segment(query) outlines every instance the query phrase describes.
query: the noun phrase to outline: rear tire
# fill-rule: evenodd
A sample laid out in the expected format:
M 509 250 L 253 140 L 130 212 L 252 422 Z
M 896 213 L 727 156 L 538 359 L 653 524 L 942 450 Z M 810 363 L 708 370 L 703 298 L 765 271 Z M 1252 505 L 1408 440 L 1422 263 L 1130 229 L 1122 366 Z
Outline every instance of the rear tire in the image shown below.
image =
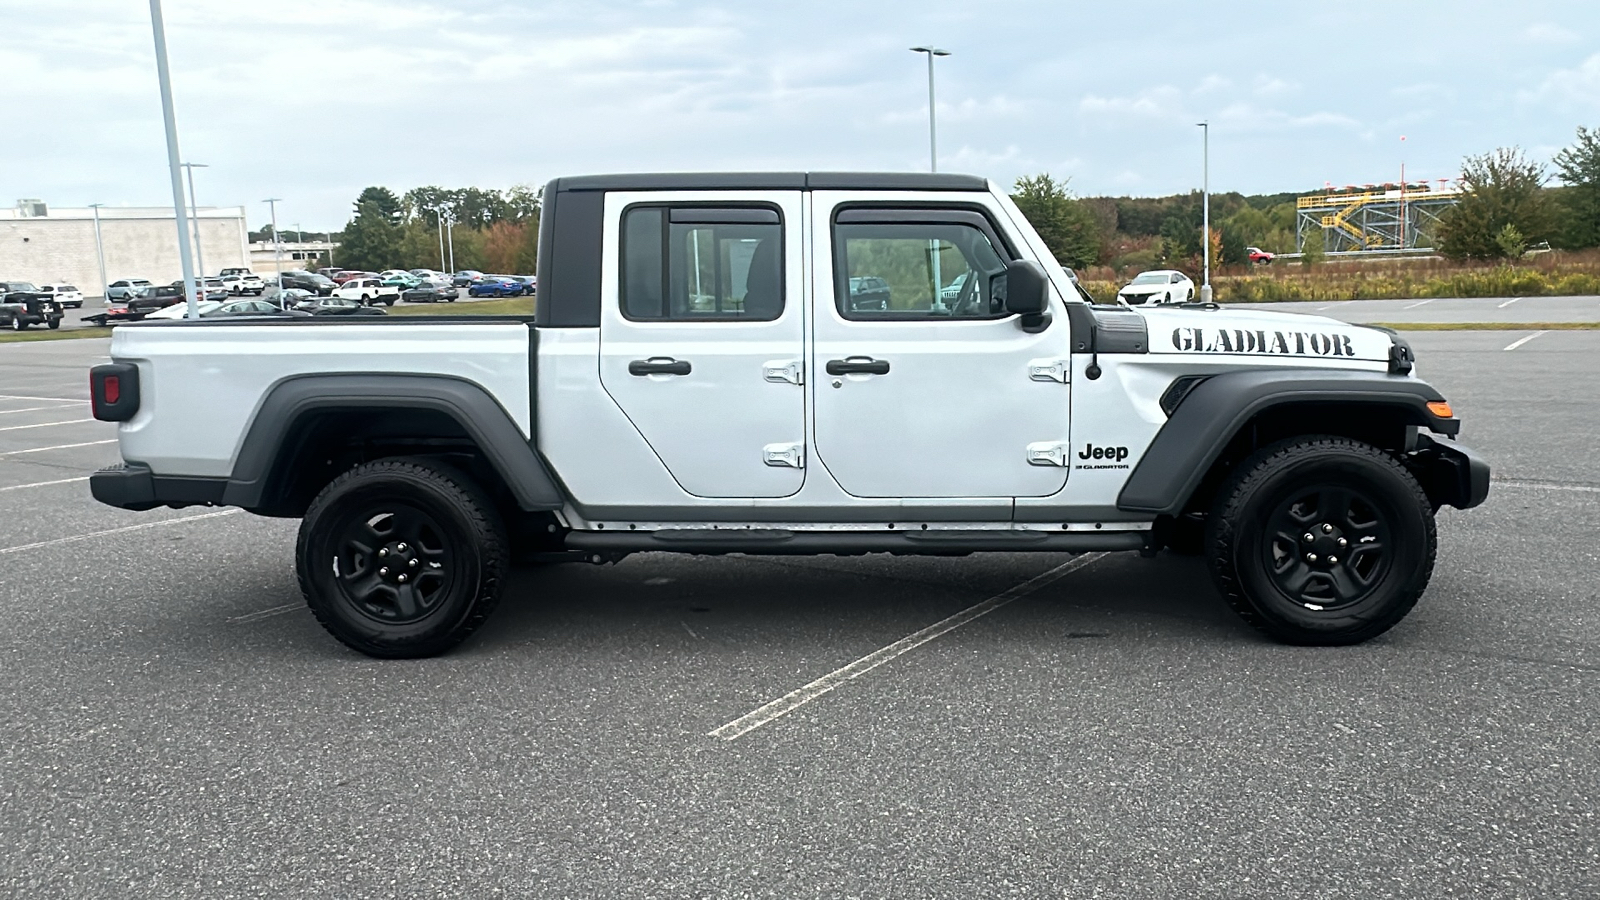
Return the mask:
M 455 468 L 426 458 L 393 458 L 362 464 L 341 475 L 322 490 L 306 513 L 299 532 L 296 561 L 300 586 L 315 617 L 335 638 L 361 653 L 378 658 L 417 658 L 437 655 L 454 647 L 480 627 L 497 604 L 508 564 L 506 530 L 490 498 L 477 483 Z
M 48 322 L 48 329 L 55 330 L 59 329 L 61 323 L 61 319 L 53 319 Z
M 28 326 L 19 316 L 13 316 L 11 323 L 13 330 L 18 332 L 25 331 Z
M 1436 532 L 1432 505 L 1414 477 L 1394 457 L 1370 445 L 1343 437 L 1316 436 L 1287 439 L 1262 449 L 1245 461 L 1221 488 L 1207 524 L 1206 551 L 1215 583 L 1231 607 L 1250 625 L 1285 643 L 1328 646 L 1360 643 L 1389 630 L 1413 608 L 1430 580 L 1436 553 Z

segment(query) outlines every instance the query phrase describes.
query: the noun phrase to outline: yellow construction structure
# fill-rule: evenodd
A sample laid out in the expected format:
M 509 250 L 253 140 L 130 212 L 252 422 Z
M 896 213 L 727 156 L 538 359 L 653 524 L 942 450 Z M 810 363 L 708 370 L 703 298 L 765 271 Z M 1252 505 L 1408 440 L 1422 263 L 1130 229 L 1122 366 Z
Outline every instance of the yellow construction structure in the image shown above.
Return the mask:
M 1441 212 L 1459 200 L 1461 190 L 1447 184 L 1435 189 L 1426 183 L 1385 186 L 1380 189 L 1326 193 L 1297 199 L 1296 237 L 1297 249 L 1304 253 L 1307 240 L 1322 240 L 1324 251 L 1335 254 L 1381 252 L 1431 251 L 1431 234 Z

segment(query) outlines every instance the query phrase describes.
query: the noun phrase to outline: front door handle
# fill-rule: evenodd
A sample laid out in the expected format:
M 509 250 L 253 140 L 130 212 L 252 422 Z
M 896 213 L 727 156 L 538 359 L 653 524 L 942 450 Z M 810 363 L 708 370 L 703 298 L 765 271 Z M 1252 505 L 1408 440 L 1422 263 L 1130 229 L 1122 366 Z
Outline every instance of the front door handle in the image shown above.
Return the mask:
M 885 360 L 875 360 L 869 357 L 851 357 L 843 360 L 829 360 L 825 366 L 825 371 L 830 375 L 863 374 L 881 375 L 888 374 L 890 370 L 890 363 Z
M 636 376 L 663 375 L 687 375 L 691 373 L 691 363 L 683 360 L 676 360 L 669 357 L 653 357 L 648 359 L 631 361 L 628 365 L 629 374 Z

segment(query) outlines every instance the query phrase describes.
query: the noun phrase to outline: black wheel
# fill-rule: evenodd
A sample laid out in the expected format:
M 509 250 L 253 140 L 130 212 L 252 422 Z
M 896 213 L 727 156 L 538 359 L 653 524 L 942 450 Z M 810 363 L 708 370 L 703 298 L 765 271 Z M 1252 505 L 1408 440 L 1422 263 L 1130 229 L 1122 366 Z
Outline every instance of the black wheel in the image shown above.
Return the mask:
M 11 323 L 13 330 L 18 332 L 26 330 L 28 326 L 19 316 L 13 316 Z
M 450 466 L 424 459 L 398 458 L 365 463 L 341 475 L 320 492 L 303 519 L 297 543 L 297 570 L 301 588 L 315 617 L 336 639 L 367 655 L 383 658 L 413 658 L 437 655 L 460 643 L 482 624 L 496 605 L 507 564 L 507 542 L 504 526 L 485 492 L 469 477 Z
M 61 319 L 53 319 L 48 322 L 48 328 L 54 330 L 59 329 L 61 323 Z
M 1305 645 L 1345 645 L 1363 642 L 1393 627 L 1413 608 L 1430 579 L 1436 552 L 1436 533 L 1432 505 L 1414 477 L 1392 456 L 1370 445 L 1338 436 L 1292 438 L 1262 449 L 1245 461 L 1222 487 L 1207 523 L 1206 550 L 1216 586 L 1236 612 L 1248 623 L 1280 641 Z

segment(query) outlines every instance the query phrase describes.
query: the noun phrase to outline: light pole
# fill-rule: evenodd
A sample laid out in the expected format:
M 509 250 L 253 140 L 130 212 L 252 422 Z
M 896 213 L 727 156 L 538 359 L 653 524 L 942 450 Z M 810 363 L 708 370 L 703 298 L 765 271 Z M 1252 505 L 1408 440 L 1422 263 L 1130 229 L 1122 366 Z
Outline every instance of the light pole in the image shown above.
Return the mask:
M 937 156 L 935 106 L 935 91 L 934 58 L 952 55 L 949 51 L 930 46 L 911 47 L 912 52 L 927 53 L 928 71 L 930 149 L 930 171 L 937 173 Z
M 277 274 L 277 301 L 280 307 L 284 307 L 282 276 L 282 242 L 276 221 L 275 204 L 282 198 L 269 198 L 261 202 L 267 202 L 269 206 L 275 247 L 275 267 Z
M 1211 303 L 1212 291 L 1210 280 L 1210 243 L 1209 220 L 1209 120 L 1196 124 L 1203 129 L 1203 278 L 1200 301 L 1204 303 Z
M 434 211 L 436 215 L 436 229 L 438 233 L 441 271 L 446 268 L 445 244 L 444 236 L 443 213 L 441 208 L 435 207 Z
M 95 231 L 97 255 L 102 293 L 103 300 L 108 292 L 108 283 L 105 267 L 100 223 L 99 210 L 104 204 L 94 203 L 89 206 L 93 210 Z
M 182 163 L 179 165 L 185 169 L 188 179 L 191 215 L 194 227 L 194 243 L 197 265 L 201 285 L 204 285 L 205 271 L 203 256 L 200 222 L 196 200 L 193 178 L 193 168 L 206 168 L 208 164 Z
M 325 235 L 328 246 L 328 255 L 327 262 L 329 267 L 334 267 L 333 257 L 334 247 L 331 237 L 331 232 L 327 232 Z
M 161 96 L 171 184 L 179 242 L 180 261 L 188 299 L 187 318 L 198 318 L 195 280 L 189 240 L 188 225 L 183 196 L 183 182 L 166 44 L 160 0 L 150 0 L 150 5 L 158 73 L 158 79 Z
M 455 268 L 453 246 L 453 227 L 454 223 L 453 217 L 445 230 L 448 245 L 449 261 L 449 272 L 453 276 L 456 270 Z

